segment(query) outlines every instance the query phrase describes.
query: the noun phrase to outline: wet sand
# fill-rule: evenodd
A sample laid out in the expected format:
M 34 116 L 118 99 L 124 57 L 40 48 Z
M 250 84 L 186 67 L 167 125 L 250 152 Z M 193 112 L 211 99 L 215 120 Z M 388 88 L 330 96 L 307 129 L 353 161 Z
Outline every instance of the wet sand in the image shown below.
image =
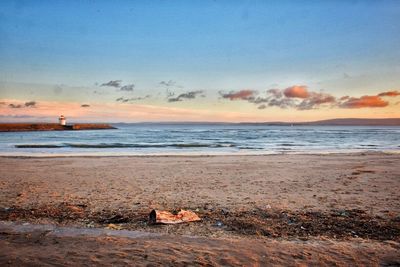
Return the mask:
M 371 153 L 367 154 L 242 156 L 176 156 L 120 157 L 0 158 L 1 173 L 0 178 L 0 220 L 74 227 L 122 229 L 156 233 L 162 235 L 155 238 L 143 237 L 140 241 L 126 237 L 67 237 L 39 237 L 37 242 L 42 243 L 47 254 L 56 259 L 74 247 L 75 256 L 63 262 L 71 264 L 75 261 L 86 260 L 89 265 L 92 251 L 98 264 L 111 264 L 113 259 L 123 263 L 139 259 L 146 263 L 171 263 L 175 261 L 182 264 L 195 260 L 195 254 L 202 258 L 197 264 L 246 264 L 238 259 L 245 259 L 253 263 L 291 264 L 304 263 L 316 264 L 320 261 L 328 265 L 335 263 L 347 264 L 354 263 L 373 265 L 399 262 L 400 213 L 400 155 L 392 154 Z M 10 255 L 41 258 L 41 247 L 24 234 L 3 230 L 0 236 L 1 246 L 6 248 L 0 255 L 1 262 L 13 261 Z M 197 223 L 168 226 L 147 224 L 147 216 L 152 208 L 170 210 L 184 208 L 196 211 L 203 220 Z M 224 257 L 216 256 L 215 249 L 223 249 L 230 261 L 224 263 Z M 105 252 L 108 247 L 122 252 L 110 259 L 110 252 Z M 136 251 L 145 250 L 147 258 Z M 196 236 L 195 240 L 182 235 Z
M 322 239 L 305 241 L 295 240 L 250 239 L 245 237 L 240 239 L 222 239 L 212 238 L 147 234 L 140 232 L 93 229 L 86 230 L 71 228 L 61 228 L 49 226 L 33 227 L 29 225 L 16 227 L 7 223 L 0 223 L 1 236 L 0 241 L 0 261 L 2 265 L 19 266 L 122 266 L 126 265 L 145 266 L 191 266 L 195 265 L 206 266 L 339 266 L 398 266 L 400 259 L 399 244 L 393 241 L 381 242 L 359 239 L 355 239 L 348 241 L 320 240 Z

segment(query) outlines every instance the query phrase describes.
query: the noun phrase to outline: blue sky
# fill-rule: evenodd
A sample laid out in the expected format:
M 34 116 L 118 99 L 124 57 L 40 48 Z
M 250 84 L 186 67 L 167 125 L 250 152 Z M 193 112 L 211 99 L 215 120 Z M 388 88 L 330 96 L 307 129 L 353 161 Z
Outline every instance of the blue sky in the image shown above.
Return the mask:
M 0 1 L 0 97 L 5 99 L 36 100 L 56 100 L 104 102 L 111 102 L 121 95 L 117 92 L 104 92 L 103 96 L 91 95 L 87 92 L 100 91 L 99 84 L 112 80 L 121 80 L 127 84 L 135 84 L 135 92 L 137 96 L 164 94 L 165 89 L 159 82 L 172 80 L 179 86 L 172 88 L 177 94 L 193 90 L 207 90 L 207 99 L 217 101 L 220 91 L 235 91 L 247 89 L 260 91 L 272 88 L 285 88 L 295 85 L 307 85 L 310 90 L 327 92 L 338 97 L 345 95 L 357 96 L 370 95 L 399 88 L 400 66 L 400 1 L 9 1 Z M 192 106 L 211 108 L 203 103 L 164 103 L 160 97 L 143 103 L 163 106 L 170 105 L 186 108 Z M 229 107 L 245 111 L 248 104 L 237 101 Z M 64 86 L 63 94 L 48 94 L 55 86 Z

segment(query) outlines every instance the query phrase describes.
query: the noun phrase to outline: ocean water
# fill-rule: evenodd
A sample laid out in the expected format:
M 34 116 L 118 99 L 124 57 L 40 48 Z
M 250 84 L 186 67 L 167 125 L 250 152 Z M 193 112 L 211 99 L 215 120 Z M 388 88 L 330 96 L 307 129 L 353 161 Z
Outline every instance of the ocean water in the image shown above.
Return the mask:
M 250 154 L 337 153 L 347 153 L 369 151 L 380 151 L 394 153 L 400 153 L 400 127 L 364 126 L 278 126 L 226 124 L 114 124 L 119 129 L 111 130 L 67 131 L 28 132 L 10 132 L 0 133 L 0 155 L 27 156 L 92 155 L 155 155 L 198 154 L 202 155 L 223 154 Z

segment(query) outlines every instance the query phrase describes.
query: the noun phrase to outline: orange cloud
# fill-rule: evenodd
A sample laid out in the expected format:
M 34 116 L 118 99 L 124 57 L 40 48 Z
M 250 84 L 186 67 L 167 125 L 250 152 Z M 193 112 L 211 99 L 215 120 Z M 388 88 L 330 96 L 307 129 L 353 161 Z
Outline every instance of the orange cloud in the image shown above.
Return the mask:
M 307 87 L 308 86 L 300 85 L 297 85 L 286 88 L 284 91 L 284 95 L 287 97 L 292 98 L 304 98 L 302 99 L 309 97 L 309 93 Z
M 350 98 L 346 101 L 340 104 L 340 107 L 347 108 L 372 108 L 385 107 L 389 105 L 388 101 L 383 100 L 379 95 L 377 96 L 370 96 L 366 95 L 359 98 L 352 97 Z
M 255 91 L 251 90 L 242 90 L 235 92 L 233 91 L 229 93 L 223 94 L 224 93 L 220 93 L 223 98 L 226 98 L 232 100 L 247 100 L 252 98 L 253 96 L 254 98 Z
M 388 92 L 383 92 L 377 95 L 382 97 L 386 96 L 391 97 L 395 97 L 400 95 L 400 92 L 398 91 L 386 91 Z

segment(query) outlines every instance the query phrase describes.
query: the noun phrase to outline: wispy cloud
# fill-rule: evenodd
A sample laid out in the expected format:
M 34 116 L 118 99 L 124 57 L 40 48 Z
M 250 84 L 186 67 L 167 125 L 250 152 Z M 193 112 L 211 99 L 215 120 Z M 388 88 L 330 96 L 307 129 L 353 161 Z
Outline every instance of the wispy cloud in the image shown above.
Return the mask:
M 81 107 L 83 108 L 87 108 L 91 106 L 88 104 L 82 104 Z
M 9 103 L 8 106 L 10 108 L 16 109 L 25 108 L 31 108 L 36 107 L 36 101 L 28 101 L 23 104 Z
M 270 94 L 276 98 L 280 98 L 284 96 L 283 95 L 282 90 L 278 89 L 271 89 L 267 90 L 267 93 Z
M 36 105 L 36 101 L 28 101 L 30 102 L 25 102 L 24 106 L 25 105 L 27 107 L 35 107 Z
M 122 80 L 112 80 L 110 81 L 102 84 L 99 86 L 105 86 L 117 88 L 121 87 L 121 84 Z
M 121 89 L 118 90 L 123 91 L 127 91 L 132 92 L 135 86 L 134 84 L 127 84 L 129 85 L 125 85 L 119 88 Z
M 182 101 L 186 99 L 194 99 L 199 96 L 204 96 L 203 93 L 205 93 L 201 90 L 196 90 L 198 91 L 191 91 L 180 94 L 176 97 L 172 97 L 175 95 L 173 94 L 168 97 L 167 96 L 168 102 L 177 102 Z
M 264 109 L 268 107 L 264 104 L 261 105 L 256 108 L 260 109 Z
M 162 81 L 158 84 L 169 87 L 177 85 L 176 84 L 176 82 L 172 80 L 168 80 L 170 81 Z
M 284 109 L 289 108 L 296 107 L 296 104 L 294 100 L 289 98 L 271 98 L 268 102 L 268 106 L 273 107 L 278 107 Z
M 112 80 L 110 81 L 102 84 L 99 86 L 106 87 L 111 87 L 115 88 L 120 91 L 130 92 L 134 92 L 133 91 L 135 87 L 135 84 L 128 84 L 124 85 L 122 84 L 122 80 Z M 99 93 L 101 92 L 94 91 L 94 93 Z
M 106 95 L 110 93 L 106 92 L 94 90 L 93 93 L 97 95 Z
M 14 109 L 23 108 L 24 106 L 20 104 L 16 104 L 10 103 L 8 106 L 11 108 L 16 108 Z
M 160 85 L 166 88 L 184 88 L 184 86 L 178 84 L 178 82 L 173 80 L 169 80 L 167 81 L 163 81 L 159 82 L 159 86 Z
M 101 122 L 112 122 L 129 121 L 133 122 L 142 121 L 237 121 L 251 121 L 255 120 L 260 121 L 266 118 L 264 114 L 256 114 L 243 112 L 229 111 L 218 111 L 207 109 L 201 109 L 181 108 L 174 106 L 163 106 L 133 103 L 126 104 L 124 105 L 116 102 L 108 103 L 91 103 L 89 108 L 81 108 L 82 103 L 74 102 L 66 102 L 40 101 L 40 105 L 33 109 L 24 108 L 16 109 L 3 108 L 0 114 L 8 117 L 4 117 L 3 121 L 17 121 L 17 116 L 24 116 L 26 115 L 33 116 L 26 119 L 19 119 L 20 121 L 27 120 L 32 121 L 37 120 L 46 121 L 57 122 L 59 115 L 63 114 L 71 121 L 78 122 L 82 121 Z M 4 99 L 3 101 L 7 103 L 20 103 L 15 99 Z
M 324 104 L 335 104 L 336 100 L 337 99 L 333 96 L 329 94 L 324 93 L 310 92 L 307 97 L 301 103 L 296 106 L 300 110 L 308 110 L 313 109 L 320 106 Z
M 36 119 L 39 117 L 28 115 L 0 115 L 0 118 L 7 119 Z
M 266 97 L 259 96 L 255 97 L 251 97 L 247 99 L 244 99 L 251 103 L 256 104 L 268 103 L 270 101 L 270 97 Z
M 63 88 L 59 85 L 55 85 L 57 86 L 54 86 L 53 91 L 55 95 L 59 95 L 63 92 Z
M 139 97 L 134 97 L 130 98 L 120 97 L 115 100 L 117 102 L 125 103 L 137 101 L 146 99 L 151 98 L 151 95 L 145 95 L 147 96 Z

